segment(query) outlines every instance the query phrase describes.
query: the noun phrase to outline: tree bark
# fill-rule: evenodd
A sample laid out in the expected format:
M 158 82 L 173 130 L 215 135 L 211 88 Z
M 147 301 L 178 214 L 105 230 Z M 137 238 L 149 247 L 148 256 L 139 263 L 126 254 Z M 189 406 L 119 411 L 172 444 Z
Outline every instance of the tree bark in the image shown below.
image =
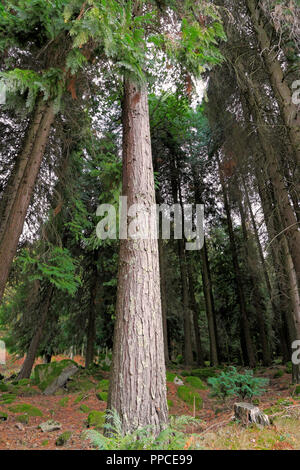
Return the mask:
M 170 362 L 168 344 L 167 316 L 167 305 L 166 288 L 166 284 L 165 269 L 164 260 L 163 243 L 160 237 L 158 241 L 159 257 L 160 275 L 161 297 L 162 315 L 163 327 L 164 345 L 164 349 L 165 363 L 167 364 Z
M 299 166 L 300 162 L 300 125 L 297 105 L 292 102 L 292 92 L 291 88 L 287 82 L 285 76 L 284 71 L 278 59 L 278 51 L 274 44 L 272 44 L 270 33 L 271 24 L 268 31 L 266 19 L 263 14 L 258 0 L 247 0 L 247 4 L 251 19 L 257 35 L 257 39 L 261 49 L 261 53 L 264 60 L 266 69 L 268 72 L 272 88 L 279 105 L 283 119 L 287 129 L 296 157 L 296 161 Z
M 198 322 L 198 310 L 199 308 L 196 301 L 195 294 L 195 289 L 193 275 L 191 266 L 188 262 L 187 266 L 189 279 L 189 291 L 192 311 L 193 313 L 193 321 L 195 336 L 196 349 L 197 357 L 197 364 L 202 367 L 204 367 L 204 360 L 202 344 L 201 339 L 200 330 Z
M 201 267 L 202 277 L 204 296 L 206 308 L 206 314 L 208 323 L 208 327 L 210 343 L 210 361 L 212 366 L 217 366 L 219 362 L 218 356 L 217 334 L 216 329 L 215 314 L 213 296 L 210 275 L 209 264 L 207 250 L 206 240 L 204 240 L 204 246 L 200 252 L 201 260 Z
M 15 255 L 20 236 L 22 232 L 25 219 L 35 184 L 50 131 L 52 123 L 54 118 L 53 105 L 48 103 L 39 124 L 38 129 L 35 129 L 36 125 L 34 124 L 35 134 L 34 143 L 30 146 L 26 144 L 25 147 L 29 153 L 27 157 L 27 164 L 21 177 L 21 169 L 25 164 L 25 156 L 16 173 L 16 178 L 20 180 L 18 185 L 13 185 L 13 190 L 14 196 L 13 203 L 9 205 L 9 214 L 1 240 L 0 245 L 0 302 L 1 302 L 13 259 Z
M 48 285 L 45 289 L 47 293 L 43 294 L 43 288 L 41 288 L 40 306 L 41 310 L 40 322 L 32 338 L 25 360 L 20 371 L 18 375 L 18 380 L 25 378 L 29 378 L 33 367 L 39 345 L 42 337 L 43 331 L 47 318 L 53 292 L 53 287 Z
M 161 306 L 158 244 L 156 238 L 138 239 L 128 238 L 120 240 L 118 283 L 112 366 L 108 402 L 108 409 L 116 411 L 121 419 L 122 429 L 125 434 L 150 425 L 154 434 L 158 434 L 167 424 L 168 418 L 166 395 L 166 376 L 164 356 L 164 345 Z M 145 85 L 139 86 L 128 78 L 124 85 L 123 120 L 123 195 L 128 197 L 128 208 L 134 204 L 144 204 L 144 215 L 155 202 L 154 179 L 152 161 L 147 90 Z M 128 216 L 127 227 L 130 220 Z
M 224 205 L 227 219 L 228 230 L 231 248 L 235 280 L 237 297 L 240 309 L 241 319 L 241 325 L 245 343 L 245 349 L 241 337 L 241 344 L 242 350 L 244 349 L 247 357 L 244 357 L 245 362 L 251 367 L 255 366 L 256 362 L 251 335 L 245 300 L 239 263 L 234 233 L 232 224 L 230 207 L 228 200 L 224 177 L 219 163 L 219 171 L 224 201 Z

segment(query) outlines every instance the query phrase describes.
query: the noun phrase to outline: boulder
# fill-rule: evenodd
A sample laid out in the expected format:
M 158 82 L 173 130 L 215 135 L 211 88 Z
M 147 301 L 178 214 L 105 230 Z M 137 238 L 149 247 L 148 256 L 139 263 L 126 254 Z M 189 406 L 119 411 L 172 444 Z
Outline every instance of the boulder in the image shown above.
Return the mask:
M 262 412 L 258 407 L 250 403 L 240 402 L 242 403 L 235 403 L 234 406 L 235 419 L 239 420 L 243 425 L 247 426 L 253 423 L 262 426 L 269 426 L 270 422 L 269 417 Z
M 71 377 L 79 371 L 77 364 L 71 360 L 61 360 L 63 361 L 48 363 L 50 364 L 41 364 L 36 366 L 34 370 L 34 378 L 35 382 L 42 391 L 44 395 L 50 395 L 54 394 L 60 388 L 64 386 L 70 377 Z
M 179 386 L 183 386 L 184 384 L 184 382 L 176 376 L 174 379 L 173 383 L 174 381 L 174 385 L 175 384 Z
M 53 420 L 49 420 L 47 421 L 42 423 L 37 427 L 39 428 L 44 432 L 49 432 L 57 430 L 60 430 L 62 427 L 63 426 L 59 423 Z

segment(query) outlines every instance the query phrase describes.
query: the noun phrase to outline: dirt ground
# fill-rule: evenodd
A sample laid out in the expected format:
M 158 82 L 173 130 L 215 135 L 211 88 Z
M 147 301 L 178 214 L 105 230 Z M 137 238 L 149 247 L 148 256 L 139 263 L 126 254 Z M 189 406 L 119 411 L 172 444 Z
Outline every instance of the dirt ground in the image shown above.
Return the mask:
M 233 405 L 236 399 L 232 399 L 224 403 L 210 396 L 210 389 L 198 391 L 203 400 L 203 408 L 196 412 L 198 426 L 186 429 L 187 439 L 185 448 L 216 449 L 300 449 L 300 401 L 292 398 L 293 389 L 291 385 L 291 376 L 285 372 L 282 377 L 274 378 L 275 372 L 285 367 L 276 366 L 268 369 L 261 369 L 256 375 L 269 378 L 270 381 L 266 393 L 259 398 L 259 407 L 263 410 L 273 408 L 274 422 L 268 429 L 249 428 L 245 429 L 232 421 L 233 413 Z M 78 403 L 74 403 L 79 393 L 56 396 L 46 396 L 42 395 L 17 397 L 13 404 L 26 403 L 39 408 L 43 415 L 29 417 L 29 424 L 19 424 L 18 415 L 9 410 L 10 405 L 0 405 L 0 411 L 7 413 L 8 417 L 6 421 L 0 421 L 0 450 L 27 449 L 65 449 L 92 449 L 89 441 L 82 438 L 82 432 L 88 428 L 86 424 L 88 414 L 81 411 L 80 406 L 83 402 L 91 410 L 105 411 L 106 403 L 99 400 L 96 396 L 96 390 L 92 389 L 84 394 L 84 399 Z M 177 387 L 173 382 L 168 382 L 168 398 L 173 404 L 170 408 L 170 415 L 177 415 L 193 416 L 193 409 L 176 396 Z M 7 362 L 6 366 L 0 366 L 0 373 L 11 373 L 18 370 L 23 360 L 10 357 Z M 43 432 L 38 428 L 39 424 L 52 418 L 63 426 L 59 431 Z M 71 431 L 73 437 L 62 447 L 57 447 L 55 443 L 58 436 L 65 431 Z M 60 401 L 65 396 L 69 397 L 68 402 L 63 406 Z M 84 359 L 77 355 L 74 359 L 82 365 Z M 103 372 L 104 377 L 108 379 L 109 373 Z M 56 360 L 66 358 L 59 355 Z

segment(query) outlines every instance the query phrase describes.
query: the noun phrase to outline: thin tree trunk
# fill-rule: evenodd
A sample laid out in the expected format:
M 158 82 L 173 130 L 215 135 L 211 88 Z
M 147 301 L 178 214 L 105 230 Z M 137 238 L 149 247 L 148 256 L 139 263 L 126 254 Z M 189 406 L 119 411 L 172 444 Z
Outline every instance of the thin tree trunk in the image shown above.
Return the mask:
M 95 348 L 96 326 L 96 314 L 97 280 L 98 282 L 97 273 L 97 268 L 94 264 L 93 269 L 93 278 L 91 282 L 90 297 L 90 305 L 88 318 L 87 335 L 87 340 L 85 362 L 85 368 L 88 368 L 92 364 L 94 360 L 95 353 L 94 346 Z M 95 257 L 93 257 L 93 263 L 97 262 L 96 261 Z
M 168 346 L 168 341 L 167 318 L 167 307 L 166 288 L 166 284 L 165 269 L 164 260 L 163 243 L 161 238 L 159 238 L 158 243 L 159 255 L 160 275 L 161 297 L 162 315 L 163 327 L 164 343 L 164 347 L 165 363 L 167 364 L 170 362 Z
M 41 163 L 53 120 L 54 118 L 53 105 L 48 103 L 39 125 L 33 145 L 31 148 L 26 167 L 19 183 L 18 188 L 15 192 L 15 197 L 13 203 L 10 207 L 9 217 L 5 226 L 5 230 L 2 236 L 0 246 L 0 303 L 2 298 L 10 270 L 17 248 L 20 236 L 22 232 L 25 219 Z M 21 175 L 17 172 L 18 177 Z
M 238 256 L 233 228 L 232 224 L 230 208 L 228 200 L 226 188 L 222 170 L 220 167 L 220 161 L 219 163 L 219 171 L 224 201 L 225 211 L 226 212 L 228 229 L 231 248 L 232 257 L 235 279 L 237 297 L 240 309 L 241 319 L 241 325 L 245 343 L 245 349 L 243 344 L 242 337 L 241 342 L 242 351 L 244 348 L 244 356 L 246 351 L 247 357 L 244 358 L 245 362 L 251 367 L 254 367 L 256 363 L 249 323 L 246 307 L 246 303 L 242 283 L 242 279 L 238 260 Z
M 206 240 L 204 240 L 204 245 L 200 252 L 201 260 L 201 268 L 203 287 L 207 318 L 210 344 L 210 361 L 212 366 L 217 366 L 219 362 L 218 357 L 217 335 L 216 330 L 215 313 L 210 274 L 208 257 L 207 250 Z
M 197 364 L 202 367 L 204 367 L 204 360 L 202 344 L 201 339 L 200 330 L 198 322 L 198 312 L 199 308 L 196 301 L 195 294 L 195 289 L 193 275 L 191 266 L 188 262 L 187 267 L 189 279 L 189 291 L 192 311 L 193 313 L 193 322 L 195 335 L 195 339 L 197 356 Z
M 166 374 L 164 356 L 164 345 L 161 306 L 158 244 L 156 238 L 136 239 L 128 238 L 120 240 L 118 283 L 112 366 L 108 402 L 108 409 L 117 411 L 122 423 L 122 430 L 126 434 L 143 427 L 151 425 L 154 434 L 159 433 L 166 425 L 168 418 L 166 395 Z M 139 87 L 130 79 L 126 79 L 124 87 L 123 118 L 123 195 L 128 197 L 128 208 L 134 204 L 144 204 L 143 216 L 155 202 L 155 196 L 150 134 L 147 88 L 143 85 Z M 128 216 L 127 225 L 130 221 Z
M 40 322 L 32 338 L 25 360 L 20 371 L 18 375 L 18 380 L 25 378 L 29 378 L 33 367 L 39 345 L 41 341 L 44 327 L 46 322 L 53 292 L 53 286 L 47 286 L 45 296 L 41 291 L 40 305 L 41 311 Z
M 237 192 L 238 205 L 241 219 L 241 223 L 244 242 L 244 247 L 246 258 L 246 263 L 249 269 L 249 272 L 253 298 L 252 299 L 254 307 L 256 312 L 257 324 L 259 332 L 259 338 L 262 351 L 262 361 L 265 366 L 269 366 L 271 363 L 271 357 L 266 332 L 265 318 L 266 309 L 265 302 L 260 291 L 260 281 L 259 276 L 252 266 L 251 257 L 249 251 L 249 240 L 248 231 L 246 225 L 246 217 L 242 201 L 242 195 L 238 185 L 237 179 L 235 177 L 235 188 Z

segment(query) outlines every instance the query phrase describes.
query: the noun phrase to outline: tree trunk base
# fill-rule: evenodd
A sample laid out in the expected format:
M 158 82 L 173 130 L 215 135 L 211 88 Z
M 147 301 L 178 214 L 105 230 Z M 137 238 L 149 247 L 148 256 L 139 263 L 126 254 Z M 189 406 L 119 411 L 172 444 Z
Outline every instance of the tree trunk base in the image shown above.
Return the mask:
M 252 404 L 248 403 L 235 403 L 234 406 L 235 419 L 241 421 L 242 425 L 247 426 L 254 423 L 260 426 L 269 426 L 270 422 L 269 417 L 260 411 L 258 407 Z

